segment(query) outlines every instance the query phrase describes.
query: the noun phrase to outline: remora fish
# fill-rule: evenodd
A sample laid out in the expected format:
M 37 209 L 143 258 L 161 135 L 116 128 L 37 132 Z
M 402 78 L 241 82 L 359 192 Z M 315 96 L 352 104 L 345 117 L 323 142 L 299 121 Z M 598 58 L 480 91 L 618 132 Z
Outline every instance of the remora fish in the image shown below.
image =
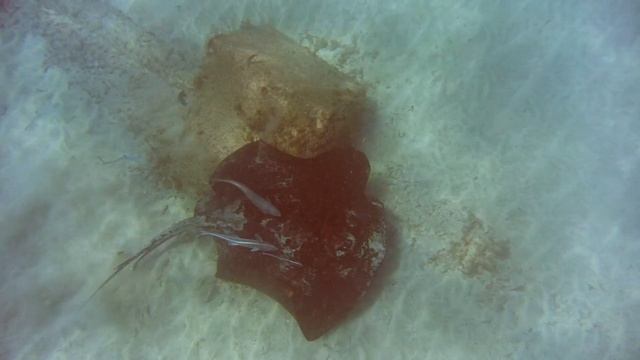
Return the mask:
M 260 240 L 247 239 L 225 234 L 207 231 L 202 231 L 201 235 L 217 237 L 227 242 L 231 246 L 239 246 L 249 248 L 253 252 L 259 252 L 263 255 L 266 255 L 299 267 L 303 266 L 302 263 L 280 256 L 270 253 L 277 251 L 278 247 Z
M 281 213 L 273 204 L 263 197 L 253 191 L 246 186 L 241 183 L 234 180 L 217 178 L 212 179 L 212 181 L 217 182 L 221 182 L 230 184 L 236 187 L 247 197 L 249 201 L 261 211 L 266 214 L 276 217 L 280 217 Z
M 279 250 L 277 247 L 269 243 L 257 240 L 241 238 L 236 236 L 219 233 L 215 232 L 207 231 L 202 231 L 200 235 L 211 236 L 216 237 L 225 241 L 231 246 L 238 246 L 248 248 L 253 252 L 259 251 L 264 252 L 271 252 Z

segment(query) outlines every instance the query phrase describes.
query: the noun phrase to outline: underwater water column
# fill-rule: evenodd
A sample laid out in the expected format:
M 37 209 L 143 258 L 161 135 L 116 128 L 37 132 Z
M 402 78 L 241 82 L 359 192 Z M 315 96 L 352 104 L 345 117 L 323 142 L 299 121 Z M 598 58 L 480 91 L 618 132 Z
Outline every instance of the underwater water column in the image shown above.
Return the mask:
M 275 1 L 26 0 L 0 1 L 0 299 L 0 359 L 69 358 L 300 359 L 636 359 L 640 354 L 639 207 L 640 151 L 640 7 L 636 1 L 416 1 Z M 232 89 L 210 98 L 199 92 L 196 80 L 206 78 L 207 45 L 212 37 L 240 30 L 244 24 L 271 26 L 299 46 L 364 87 L 368 107 L 361 131 L 349 143 L 368 157 L 370 169 L 366 194 L 384 204 L 385 218 L 394 228 L 396 260 L 373 301 L 312 343 L 305 339 L 294 319 L 281 305 L 261 292 L 216 277 L 220 249 L 209 238 L 183 238 L 122 272 L 94 297 L 86 301 L 114 267 L 143 248 L 168 226 L 194 215 L 210 175 L 222 158 L 257 136 L 231 125 L 244 115 L 228 105 L 240 82 L 260 84 L 256 76 L 222 84 Z M 232 50 L 248 66 L 258 65 L 261 57 Z M 206 137 L 189 136 L 194 129 L 202 130 Z M 320 110 L 309 114 L 324 120 Z M 345 93 L 362 94 L 345 86 Z

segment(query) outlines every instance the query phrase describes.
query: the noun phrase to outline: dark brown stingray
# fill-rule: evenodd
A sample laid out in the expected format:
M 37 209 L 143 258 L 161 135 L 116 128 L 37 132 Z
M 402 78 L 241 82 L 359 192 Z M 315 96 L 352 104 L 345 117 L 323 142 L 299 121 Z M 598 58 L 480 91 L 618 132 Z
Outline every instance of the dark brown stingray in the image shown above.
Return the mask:
M 212 192 L 198 203 L 194 216 L 174 224 L 154 238 L 149 245 L 121 263 L 90 297 L 97 293 L 129 264 L 135 265 L 156 249 L 179 237 L 209 236 L 218 240 L 218 262 L 217 277 L 250 286 L 266 294 L 279 302 L 293 315 L 308 340 L 314 340 L 344 321 L 372 291 L 372 284 L 380 277 L 381 267 L 387 253 L 387 233 L 381 204 L 369 199 L 364 192 L 369 173 L 369 164 L 364 154 L 350 148 L 336 149 L 312 159 L 302 159 L 291 157 L 262 142 L 255 142 L 241 148 L 223 161 L 211 176 Z
M 234 233 L 241 237 L 261 240 L 279 247 L 278 252 L 267 254 L 219 242 L 217 277 L 253 287 L 279 302 L 293 315 L 308 340 L 314 340 L 344 321 L 370 290 L 372 282 L 378 274 L 386 252 L 386 239 L 382 205 L 368 198 L 364 192 L 370 170 L 368 161 L 363 153 L 350 148 L 336 149 L 312 159 L 302 159 L 291 157 L 261 142 L 254 142 L 239 149 L 223 161 L 214 172 L 212 179 L 230 179 L 242 183 L 266 199 L 279 209 L 281 217 L 268 216 L 250 202 L 237 188 L 227 183 L 212 182 L 212 193 L 200 202 L 196 210 L 196 216 L 205 217 L 208 222 L 214 222 L 223 208 L 236 208 L 235 212 L 245 220 L 243 227 Z M 240 207 L 229 206 L 239 201 Z

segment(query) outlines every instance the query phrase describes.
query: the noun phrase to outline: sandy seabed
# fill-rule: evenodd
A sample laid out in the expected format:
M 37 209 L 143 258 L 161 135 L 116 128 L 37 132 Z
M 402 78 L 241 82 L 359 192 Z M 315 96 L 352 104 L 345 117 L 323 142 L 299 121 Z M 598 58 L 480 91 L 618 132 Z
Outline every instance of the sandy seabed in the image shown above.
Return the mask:
M 0 358 L 23 359 L 633 359 L 640 357 L 640 189 L 640 6 L 634 0 L 596 1 L 233 1 L 117 1 L 7 1 L 0 14 L 0 319 Z M 371 190 L 383 201 L 398 232 L 398 264 L 373 306 L 316 342 L 306 342 L 290 315 L 270 299 L 251 289 L 215 280 L 215 247 L 206 240 L 176 247 L 133 270 L 126 271 L 88 304 L 83 302 L 124 256 L 137 250 L 170 224 L 191 215 L 196 200 L 155 178 L 147 140 L 160 128 L 170 134 L 188 111 L 179 99 L 180 89 L 196 72 L 208 36 L 237 28 L 245 20 L 272 25 L 364 83 L 376 108 L 376 121 L 360 145 L 372 162 Z

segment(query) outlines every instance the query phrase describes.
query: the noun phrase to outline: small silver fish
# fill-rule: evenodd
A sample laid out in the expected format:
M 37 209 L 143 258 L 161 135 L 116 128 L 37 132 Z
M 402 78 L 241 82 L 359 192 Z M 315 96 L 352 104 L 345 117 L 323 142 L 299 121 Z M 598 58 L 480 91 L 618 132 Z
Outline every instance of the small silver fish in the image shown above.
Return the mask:
M 244 247 L 249 249 L 253 252 L 259 251 L 264 252 L 271 252 L 279 250 L 277 247 L 271 244 L 262 241 L 242 238 L 231 235 L 208 231 L 202 231 L 200 235 L 216 237 L 225 241 L 231 246 L 237 246 Z
M 303 264 L 297 261 L 293 260 L 280 256 L 269 253 L 262 253 L 262 255 L 266 255 L 277 259 L 281 261 L 283 261 L 292 265 L 294 265 L 297 267 L 302 267 L 303 265 Z
M 217 182 L 221 182 L 230 184 L 236 187 L 247 197 L 249 201 L 261 211 L 266 214 L 276 217 L 280 217 L 281 213 L 273 204 L 263 197 L 253 191 L 246 186 L 241 183 L 234 180 L 226 179 L 215 178 L 211 181 Z
M 266 255 L 288 263 L 298 267 L 303 267 L 302 263 L 280 256 L 270 253 L 279 250 L 276 246 L 265 242 L 260 239 L 259 235 L 256 237 L 260 240 L 246 239 L 230 235 L 207 231 L 202 231 L 201 235 L 217 237 L 225 241 L 232 246 L 239 246 L 249 248 L 252 252 L 256 252 L 260 251 L 261 255 Z

